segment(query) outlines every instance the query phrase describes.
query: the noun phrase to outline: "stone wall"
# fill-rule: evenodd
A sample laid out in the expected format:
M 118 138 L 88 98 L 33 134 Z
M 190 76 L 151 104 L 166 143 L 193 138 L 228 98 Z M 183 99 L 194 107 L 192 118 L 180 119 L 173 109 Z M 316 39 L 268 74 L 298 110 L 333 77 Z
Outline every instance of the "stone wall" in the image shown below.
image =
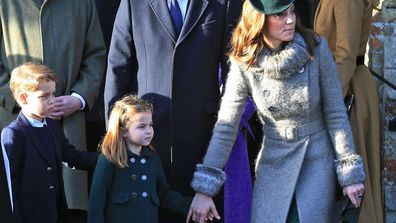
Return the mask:
M 383 199 L 385 211 L 385 223 L 396 223 L 396 91 L 377 80 L 380 103 L 380 108 L 382 132 L 381 134 L 383 174 Z M 376 13 L 373 18 L 373 24 L 372 35 L 369 41 L 369 67 L 396 85 L 396 0 L 385 0 L 381 5 L 382 10 Z

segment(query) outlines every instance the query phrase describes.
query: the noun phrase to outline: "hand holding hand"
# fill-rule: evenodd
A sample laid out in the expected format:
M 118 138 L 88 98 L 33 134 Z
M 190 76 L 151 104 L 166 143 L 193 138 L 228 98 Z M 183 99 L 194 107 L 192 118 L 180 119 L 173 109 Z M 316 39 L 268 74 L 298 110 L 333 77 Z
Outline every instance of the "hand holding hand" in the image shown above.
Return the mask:
M 77 97 L 69 95 L 63 95 L 65 96 L 60 96 L 55 98 L 55 106 L 52 113 L 51 117 L 55 119 L 60 119 L 65 118 L 77 111 L 81 109 L 82 105 L 80 100 Z
M 361 198 L 364 192 L 364 185 L 361 183 L 357 183 L 359 184 L 354 184 L 347 186 L 344 187 L 343 190 L 344 195 L 347 195 L 351 201 L 353 205 L 357 208 L 361 205 Z
M 208 219 L 212 221 L 214 216 L 217 219 L 221 219 L 218 213 L 214 203 L 211 197 L 205 194 L 201 193 L 196 193 L 192 202 L 191 206 L 186 219 L 186 223 L 190 222 L 190 218 L 193 222 L 205 223 Z

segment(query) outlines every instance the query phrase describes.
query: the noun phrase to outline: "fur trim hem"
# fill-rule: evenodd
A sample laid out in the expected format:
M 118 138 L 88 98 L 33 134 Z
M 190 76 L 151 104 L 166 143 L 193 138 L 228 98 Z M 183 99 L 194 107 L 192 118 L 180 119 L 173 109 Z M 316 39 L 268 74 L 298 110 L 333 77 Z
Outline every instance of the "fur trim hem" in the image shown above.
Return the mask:
M 362 159 L 359 155 L 354 154 L 352 155 L 351 155 L 335 161 L 336 174 L 337 174 L 339 185 L 342 187 L 358 183 L 362 183 L 366 177 L 364 170 Z
M 220 169 L 211 167 L 205 166 L 201 164 L 197 164 L 196 171 L 195 171 L 193 179 L 191 183 L 192 188 L 197 192 L 203 193 L 208 195 L 212 197 L 216 195 L 218 193 L 226 178 L 225 172 Z

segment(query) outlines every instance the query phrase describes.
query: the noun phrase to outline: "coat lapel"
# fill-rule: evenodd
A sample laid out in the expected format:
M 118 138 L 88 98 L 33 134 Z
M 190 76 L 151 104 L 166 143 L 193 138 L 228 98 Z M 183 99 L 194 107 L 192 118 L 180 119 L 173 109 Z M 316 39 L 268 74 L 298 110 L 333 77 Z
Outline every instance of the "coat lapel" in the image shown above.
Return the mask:
M 33 0 L 34 4 L 38 7 L 36 8 L 40 8 L 42 4 L 42 0 Z
M 51 163 L 49 158 L 45 152 L 43 151 L 42 150 L 40 146 L 41 144 L 40 142 L 41 138 L 37 131 L 35 131 L 35 128 L 31 126 L 31 125 L 26 118 L 21 112 L 18 117 L 18 122 L 24 126 L 24 128 L 28 134 L 27 134 L 33 145 L 33 146 L 48 164 L 50 164 Z
M 59 137 L 57 137 L 55 133 L 57 130 L 54 125 L 57 123 L 52 123 L 56 121 L 48 120 L 47 121 L 48 126 L 51 130 L 51 138 L 52 136 L 55 151 L 55 155 L 57 159 L 57 163 L 63 162 L 62 161 L 62 156 L 61 158 L 62 152 L 62 150 L 58 143 L 56 143 L 56 139 L 59 139 Z
M 187 11 L 185 20 L 178 40 L 178 43 L 182 42 L 195 26 L 203 14 L 209 3 L 208 0 L 190 0 L 189 6 Z
M 314 18 L 313 27 L 316 28 L 317 18 L 317 14 L 318 16 L 320 9 L 321 11 L 322 3 L 324 1 L 319 1 L 317 8 L 317 10 L 315 12 Z
M 159 21 L 166 31 L 174 43 L 176 43 L 177 37 L 176 38 L 176 33 L 173 26 L 172 21 L 167 4 L 167 0 L 151 0 L 150 4 L 149 2 L 151 8 Z

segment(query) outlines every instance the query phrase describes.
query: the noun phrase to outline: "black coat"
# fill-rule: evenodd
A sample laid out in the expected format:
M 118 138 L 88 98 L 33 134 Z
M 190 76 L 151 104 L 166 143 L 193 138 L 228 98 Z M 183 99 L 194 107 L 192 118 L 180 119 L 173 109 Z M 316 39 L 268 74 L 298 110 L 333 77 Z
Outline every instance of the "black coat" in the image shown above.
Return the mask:
M 122 0 L 116 18 L 110 48 L 106 81 L 105 86 L 105 105 L 108 113 L 109 107 L 123 95 L 134 92 L 154 103 L 154 125 L 155 131 L 154 144 L 162 160 L 167 177 L 172 188 L 185 194 L 193 194 L 190 183 L 196 163 L 201 162 L 210 138 L 219 104 L 220 92 L 218 77 L 220 63 L 224 74 L 228 71 L 225 54 L 229 37 L 234 25 L 239 17 L 242 1 L 236 0 L 190 0 L 183 27 L 177 39 L 165 0 Z
M 14 210 L 14 214 L 16 222 L 43 223 L 68 222 L 60 220 L 65 220 L 67 208 L 62 176 L 62 161 L 67 163 L 71 166 L 81 169 L 94 169 L 98 155 L 97 153 L 90 153 L 77 151 L 74 146 L 70 145 L 58 123 L 50 119 L 46 119 L 51 137 L 46 139 L 39 133 L 38 128 L 32 127 L 24 115 L 20 113 L 16 120 L 2 130 L 1 136 L 3 144 L 10 160 L 11 177 L 13 194 Z M 43 142 L 47 142 L 48 146 L 44 146 Z M 53 152 L 47 152 L 53 149 Z

